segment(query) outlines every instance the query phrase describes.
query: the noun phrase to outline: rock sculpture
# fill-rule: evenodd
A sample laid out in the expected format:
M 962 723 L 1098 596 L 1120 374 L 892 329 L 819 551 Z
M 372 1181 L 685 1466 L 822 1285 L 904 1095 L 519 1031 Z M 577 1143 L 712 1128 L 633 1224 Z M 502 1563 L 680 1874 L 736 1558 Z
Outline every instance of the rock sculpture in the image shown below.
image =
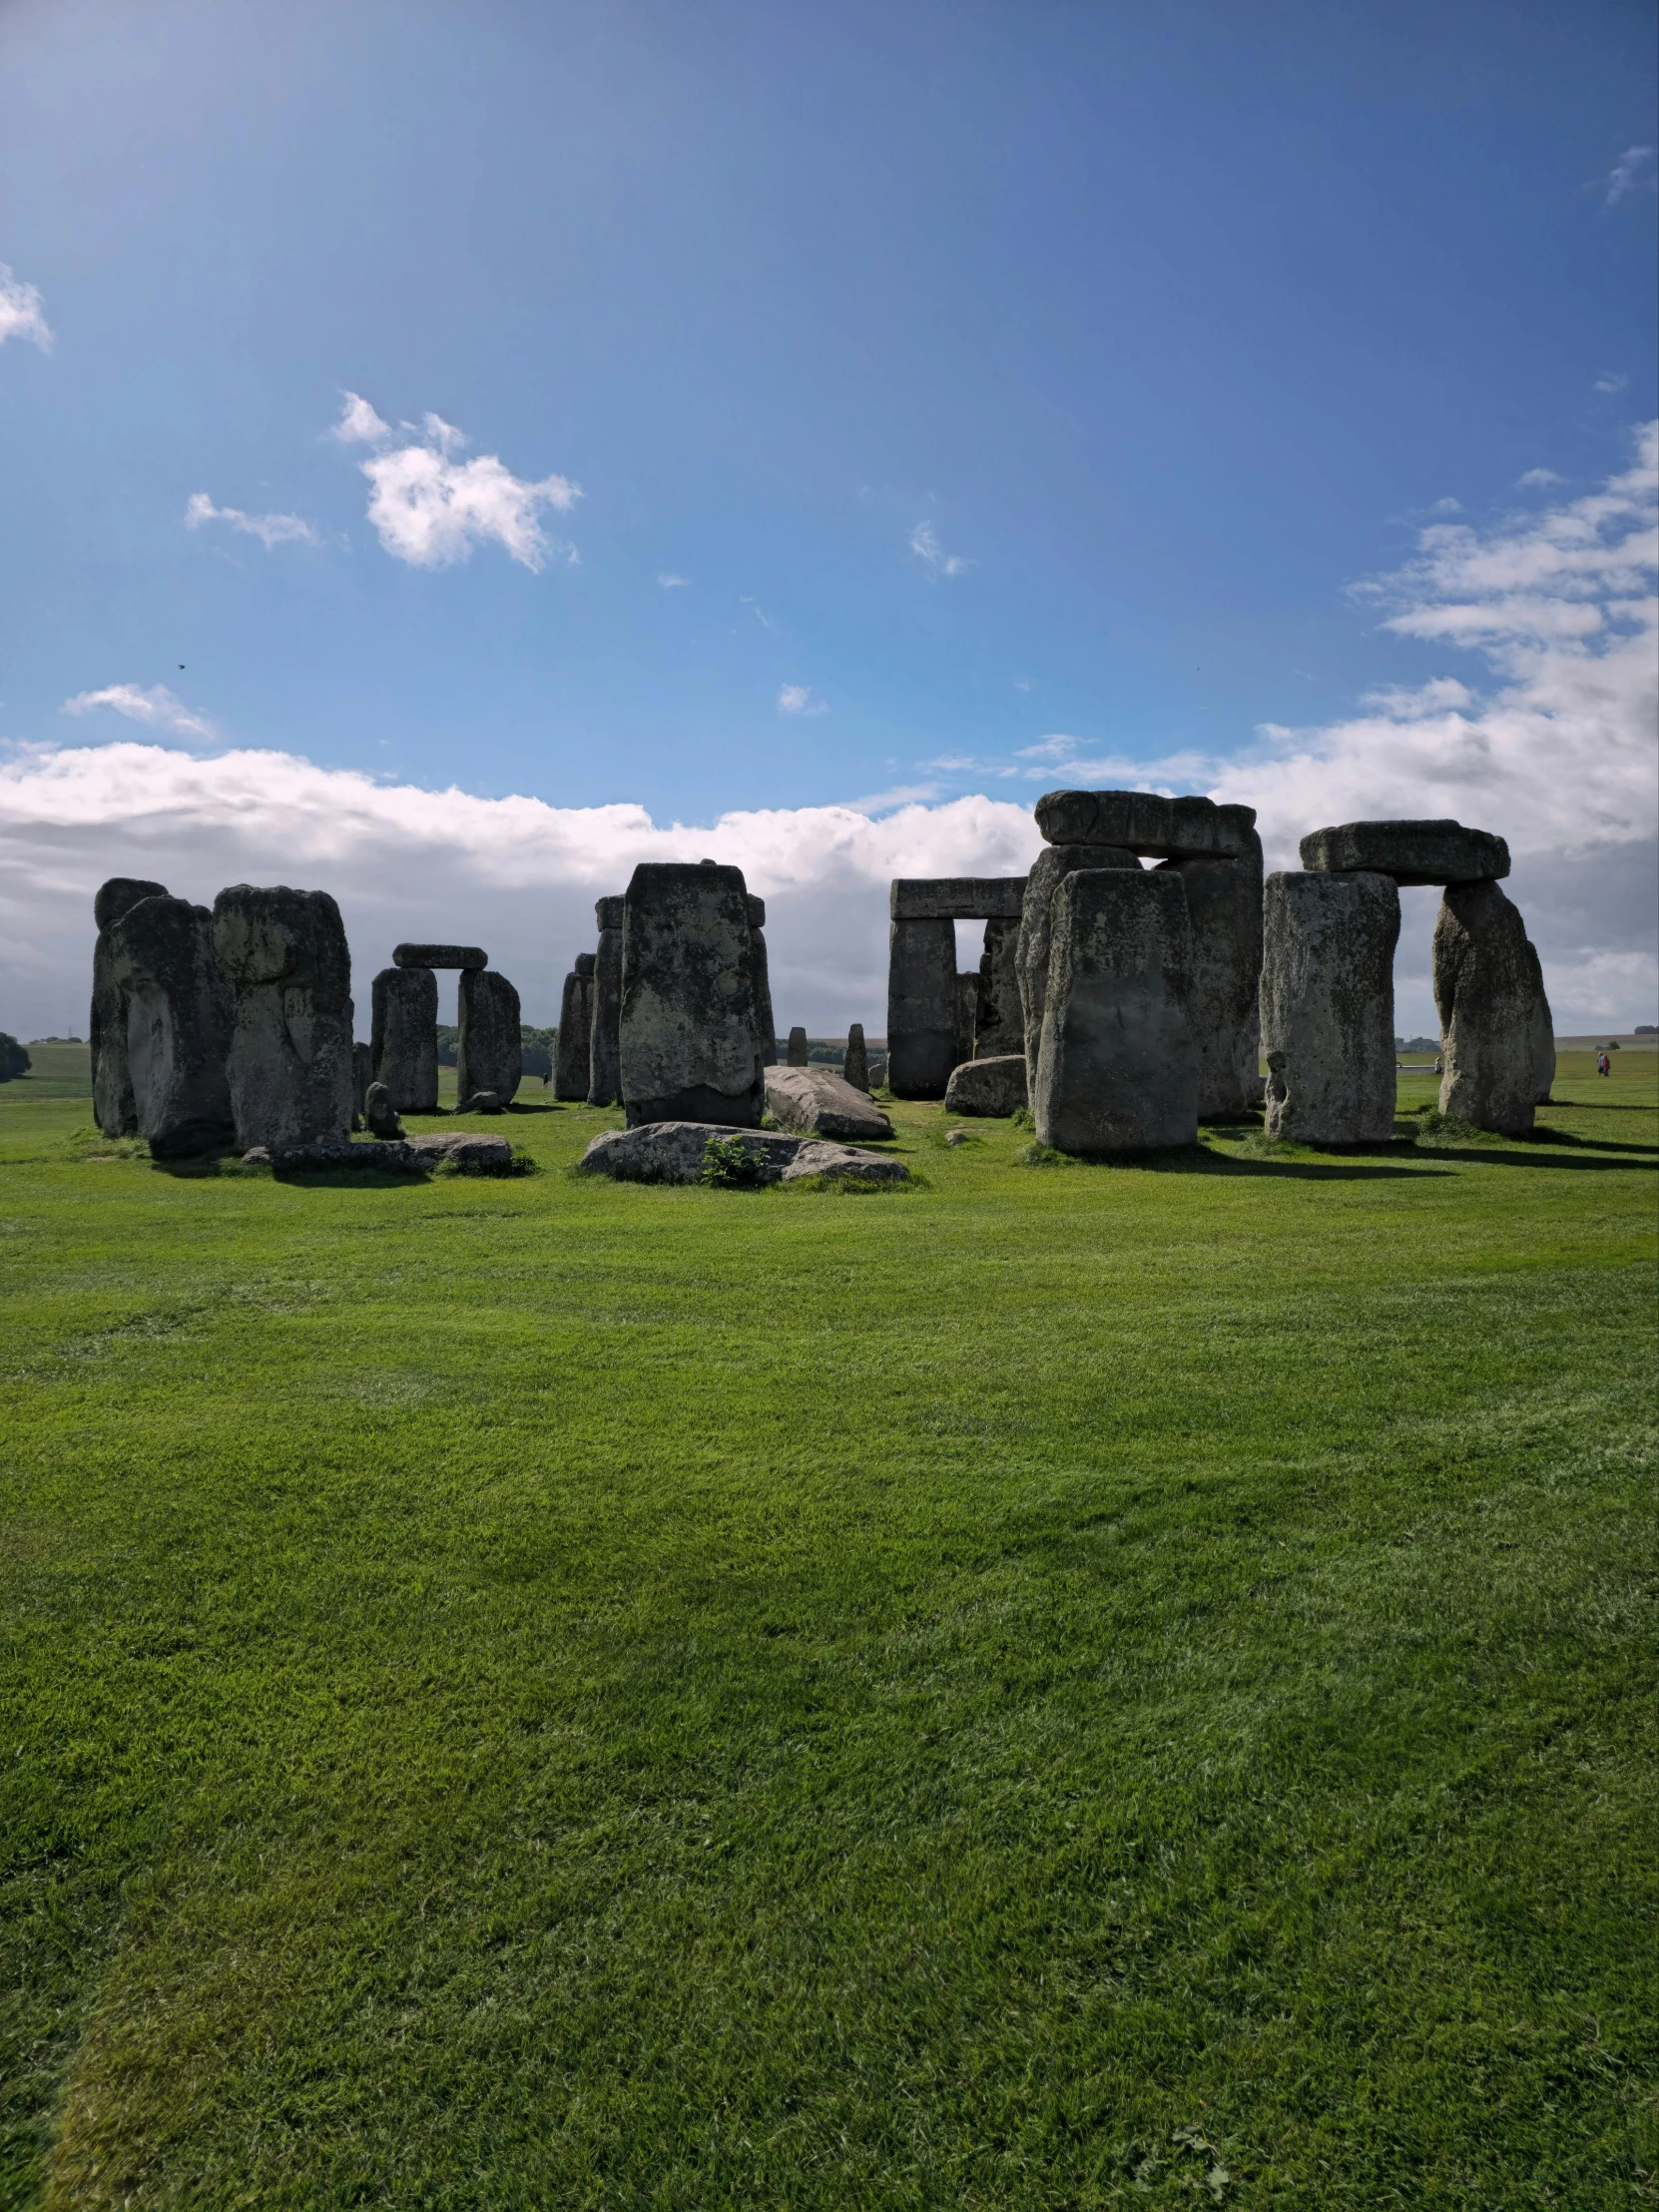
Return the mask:
M 95 944 L 89 1034 L 95 1120 L 102 1134 L 112 1138 L 137 1134 L 138 1121 L 127 1057 L 128 1008 L 125 993 L 110 974 L 107 933 L 137 902 L 154 896 L 168 896 L 165 884 L 145 879 L 118 877 L 107 880 L 95 895 L 94 912 L 98 936 Z
M 437 1112 L 439 1081 L 437 1047 L 438 986 L 435 972 L 428 966 L 405 963 L 380 970 L 371 986 L 371 1041 L 372 1079 L 386 1089 L 393 1111 L 426 1114 Z
M 789 1034 L 787 1063 L 790 1068 L 805 1069 L 810 1065 L 810 1055 L 807 1034 L 803 1025 L 793 1026 Z
M 624 899 L 619 895 L 599 898 L 594 906 L 599 933 L 593 976 L 587 1103 L 605 1108 L 620 1103 L 620 1025 Z
M 764 900 L 755 894 L 748 894 L 752 958 L 751 962 L 752 984 L 756 1008 L 756 1044 L 762 1067 L 774 1065 L 779 1058 L 770 981 L 768 952 L 765 936 L 766 909 Z
M 894 879 L 889 892 L 890 929 L 887 1021 L 888 1085 L 896 1097 L 942 1099 L 952 1068 L 973 1051 L 959 1052 L 964 1026 L 958 998 L 954 924 L 959 918 L 1017 923 L 1025 896 L 1025 878 Z
M 554 1056 L 554 1095 L 559 1101 L 586 1102 L 591 1085 L 590 1059 L 596 955 L 579 955 L 571 972 L 564 980 Z
M 1263 955 L 1263 858 L 1260 838 L 1253 827 L 1245 832 L 1245 850 L 1233 858 L 1165 859 L 1156 872 L 1179 872 L 1186 890 L 1192 935 L 1189 1017 L 1198 1056 L 1198 1110 L 1200 1119 L 1239 1116 L 1261 1104 L 1259 996 Z
M 1039 1051 L 1050 958 L 1052 900 L 1060 880 L 1081 869 L 1120 869 L 1140 871 L 1139 856 L 1125 847 L 1103 844 L 1071 843 L 1046 845 L 1033 864 L 1026 881 L 1015 954 L 1022 1013 L 1023 1041 L 1029 1068 L 1034 1073 Z
M 1267 876 L 1264 901 L 1265 945 L 1261 992 L 1262 1043 L 1268 1065 L 1265 1124 L 1268 1135 L 1324 1147 L 1384 1144 L 1391 1138 L 1396 1082 L 1393 1031 L 1392 961 L 1399 930 L 1398 892 L 1390 875 L 1370 871 L 1336 873 L 1291 871 Z
M 1079 870 L 1063 876 L 1053 894 L 1049 970 L 1032 1102 L 1037 1138 L 1043 1144 L 1072 1153 L 1125 1153 L 1194 1144 L 1197 1137 L 1198 1058 L 1187 1012 L 1191 959 L 1191 933 L 1184 886 L 1178 874 L 1109 868 Z
M 869 1094 L 870 1086 L 868 1076 L 868 1061 L 862 1024 L 852 1023 L 849 1027 L 843 1054 L 842 1079 L 859 1093 Z
M 888 1139 L 894 1134 L 888 1117 L 866 1095 L 827 1068 L 789 1066 L 765 1071 L 765 1106 L 779 1127 L 790 1132 L 865 1141 Z
M 326 892 L 240 885 L 221 890 L 214 907 L 214 953 L 234 993 L 234 1022 L 227 1069 L 238 1146 L 282 1148 L 347 1141 L 353 1100 L 352 1025 L 349 955 L 337 905 Z
M 654 1184 L 691 1185 L 701 1181 L 709 1140 L 739 1138 L 757 1166 L 757 1180 L 765 1184 L 797 1181 L 812 1177 L 873 1183 L 904 1183 L 910 1172 L 901 1160 L 835 1143 L 742 1127 L 681 1119 L 602 1133 L 590 1143 L 580 1164 L 584 1173 L 602 1173 L 617 1180 Z
M 512 1100 L 522 1079 L 522 1040 L 520 998 L 516 988 L 499 971 L 467 969 L 460 976 L 457 1052 L 457 1099 L 466 1099 L 479 1092 L 493 1092 L 503 1106 Z
M 376 1081 L 369 1085 L 366 1093 L 363 1118 L 370 1136 L 379 1141 L 395 1141 L 404 1139 L 405 1133 L 394 1106 L 390 1090 L 384 1082 Z
M 1396 885 L 1441 885 L 1503 878 L 1509 873 L 1510 857 L 1503 837 L 1466 828 L 1452 819 L 1363 822 L 1314 830 L 1299 841 L 1304 870 L 1320 872 L 1368 871 L 1389 875 Z
M 235 1133 L 227 1072 L 232 1026 L 232 997 L 214 954 L 214 918 L 207 908 L 163 893 L 136 901 L 104 934 L 107 977 L 126 1006 L 126 1059 L 137 1133 L 147 1139 L 154 1157 L 180 1156 L 230 1143 Z
M 620 1060 L 623 1103 L 629 1128 L 656 1121 L 689 1120 L 753 1127 L 762 1112 L 763 1081 L 758 1039 L 763 1035 L 749 902 L 741 869 L 708 861 L 697 863 L 640 863 L 625 894 Z
M 1543 1034 L 1549 1032 L 1549 1070 L 1542 1089 L 1553 1076 L 1553 1032 L 1537 953 L 1527 938 L 1521 916 L 1494 879 L 1447 885 L 1439 910 L 1432 945 L 1433 988 L 1440 1021 L 1443 1072 L 1439 1095 L 1440 1111 L 1484 1129 L 1516 1137 L 1531 1132 L 1539 1099 Z
M 952 1071 L 944 1102 L 948 1114 L 1005 1118 L 1028 1105 L 1028 1076 L 1025 1055 L 1021 1052 L 969 1061 Z

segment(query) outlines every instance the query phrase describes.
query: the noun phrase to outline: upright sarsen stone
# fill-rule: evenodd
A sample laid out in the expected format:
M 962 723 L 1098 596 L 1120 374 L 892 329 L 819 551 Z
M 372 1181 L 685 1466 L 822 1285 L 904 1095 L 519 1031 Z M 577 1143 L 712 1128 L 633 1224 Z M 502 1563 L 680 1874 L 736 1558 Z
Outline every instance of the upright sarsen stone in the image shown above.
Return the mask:
M 852 1023 L 849 1027 L 843 1053 L 842 1079 L 855 1089 L 867 1095 L 869 1091 L 867 1052 L 862 1024 Z
M 1391 876 L 1366 871 L 1342 874 L 1294 871 L 1269 875 L 1265 887 L 1261 1019 L 1263 1048 L 1267 1061 L 1266 1134 L 1318 1146 L 1379 1145 L 1391 1138 L 1396 1085 L 1391 964 L 1399 930 L 1399 897 Z
M 126 1051 L 138 1130 L 157 1158 L 184 1155 L 231 1142 L 234 1126 L 227 1072 L 233 1014 L 231 991 L 214 955 L 214 918 L 207 908 L 162 893 L 136 902 L 107 932 L 109 973 L 127 1006 Z
M 1108 868 L 1079 870 L 1064 876 L 1053 893 L 1051 947 L 1040 1044 L 1031 1101 L 1038 1142 L 1073 1153 L 1123 1153 L 1193 1144 L 1197 1138 L 1198 1061 L 1187 1013 L 1192 938 L 1183 884 L 1178 874 Z
M 977 1059 L 994 1058 L 1023 1051 L 1023 1017 L 1020 998 L 1018 957 L 1020 920 L 992 918 L 986 921 L 979 973 L 973 1055 Z
M 623 1103 L 629 1127 L 660 1120 L 689 1120 L 755 1127 L 763 1110 L 763 1077 L 758 1042 L 761 1032 L 750 907 L 742 872 L 734 866 L 703 863 L 640 863 L 625 893 L 620 1063 Z
M 952 1068 L 974 1058 L 979 1005 L 980 979 L 978 970 L 957 971 L 954 988 L 954 1039 Z
M 111 973 L 107 933 L 130 909 L 145 898 L 168 895 L 165 884 L 149 880 L 118 877 L 106 880 L 94 897 L 94 916 L 99 935 L 95 944 L 89 1034 L 95 1120 L 102 1134 L 114 1138 L 138 1133 L 138 1118 L 127 1061 L 128 1008 L 125 993 Z
M 890 920 L 887 1022 L 888 1086 L 895 1097 L 907 1099 L 942 1099 L 957 1058 L 955 922 L 949 918 L 901 919 Z
M 748 894 L 752 960 L 752 984 L 756 1009 L 756 1036 L 757 1050 L 762 1067 L 775 1065 L 778 1060 L 778 1044 L 770 983 L 769 960 L 765 935 L 766 909 L 764 900 L 756 894 Z
M 1048 844 L 1038 856 L 1027 876 L 1017 942 L 1016 956 L 1022 1013 L 1023 1039 L 1029 1066 L 1034 1075 L 1039 1049 L 1049 963 L 1052 899 L 1058 883 L 1066 876 L 1081 869 L 1116 868 L 1140 871 L 1140 860 L 1133 851 L 1121 846 L 1085 843 Z
M 516 988 L 499 971 L 467 969 L 460 974 L 457 1055 L 457 1106 L 479 1093 L 492 1093 L 503 1107 L 511 1101 L 522 1079 L 522 1043 L 520 999 Z
M 1192 962 L 1188 1011 L 1198 1057 L 1198 1110 L 1200 1118 L 1242 1115 L 1262 1103 L 1263 1083 L 1260 1073 L 1260 989 L 1263 949 L 1263 856 L 1259 835 L 1250 829 L 1245 851 L 1233 858 L 1165 860 L 1156 872 L 1178 872 L 1185 886 L 1192 931 Z
M 591 1042 L 596 954 L 579 955 L 564 982 L 554 1056 L 554 1095 L 559 1101 L 586 1102 L 591 1084 Z
M 1553 1075 L 1553 1033 L 1538 957 L 1525 932 L 1521 915 L 1494 880 L 1448 885 L 1439 910 L 1432 945 L 1433 988 L 1440 1022 L 1443 1071 L 1439 1097 L 1439 1111 L 1484 1129 L 1516 1137 L 1533 1129 L 1543 1068 L 1542 1035 L 1549 1031 L 1549 1080 Z
M 281 1149 L 347 1141 L 353 1101 L 352 1032 L 349 955 L 337 904 L 326 892 L 240 885 L 221 890 L 214 907 L 215 956 L 233 991 L 235 1008 L 228 1072 L 238 1146 Z
M 355 1040 L 352 1050 L 353 1072 L 353 1109 L 351 1127 L 354 1132 L 362 1126 L 366 1109 L 366 1092 L 374 1079 L 372 1045 Z
M 810 1065 L 810 1050 L 806 1031 L 803 1025 L 796 1025 L 790 1030 L 787 1049 L 787 1065 L 792 1068 L 805 1069 Z
M 599 898 L 594 905 L 599 934 L 593 974 L 587 1102 L 595 1106 L 611 1106 L 620 1102 L 620 1025 L 624 899 L 619 895 Z
M 436 975 L 429 967 L 395 965 L 379 972 L 373 979 L 371 997 L 371 1081 L 383 1084 L 393 1113 L 435 1113 L 438 1103 L 437 1013 L 438 991 Z

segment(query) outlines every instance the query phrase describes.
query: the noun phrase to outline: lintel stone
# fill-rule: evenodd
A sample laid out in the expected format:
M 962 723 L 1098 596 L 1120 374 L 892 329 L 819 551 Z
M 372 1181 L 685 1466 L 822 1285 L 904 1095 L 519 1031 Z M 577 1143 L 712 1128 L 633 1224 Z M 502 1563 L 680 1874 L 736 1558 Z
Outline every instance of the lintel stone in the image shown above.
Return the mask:
M 893 879 L 890 886 L 889 916 L 892 921 L 923 920 L 1018 919 L 1021 913 L 1026 880 L 1024 876 L 1001 878 Z
M 392 957 L 394 966 L 401 968 L 480 970 L 488 967 L 488 954 L 480 947 L 463 945 L 434 943 L 401 943 L 394 948 Z

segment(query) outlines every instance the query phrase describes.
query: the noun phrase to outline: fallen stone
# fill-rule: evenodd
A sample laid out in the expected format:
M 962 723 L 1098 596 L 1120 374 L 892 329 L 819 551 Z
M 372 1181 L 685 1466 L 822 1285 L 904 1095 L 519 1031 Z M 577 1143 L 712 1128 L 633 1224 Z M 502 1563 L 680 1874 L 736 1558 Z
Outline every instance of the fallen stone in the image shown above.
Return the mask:
M 805 1141 L 793 1161 L 785 1167 L 779 1181 L 788 1183 L 814 1178 L 835 1181 L 895 1184 L 910 1181 L 910 1172 L 903 1162 L 886 1155 L 868 1152 L 839 1143 L 820 1141 Z
M 1198 1058 L 1198 1111 L 1201 1119 L 1238 1116 L 1261 1105 L 1264 1081 L 1260 1073 L 1260 987 L 1263 952 L 1263 857 L 1260 839 L 1253 828 L 1248 833 L 1248 849 L 1236 858 L 1165 860 L 1156 872 L 1178 872 L 1186 891 L 1192 935 L 1188 1012 Z
M 504 1111 L 504 1102 L 495 1091 L 484 1090 L 472 1093 L 456 1106 L 455 1113 L 468 1113 L 491 1114 Z
M 376 1140 L 401 1140 L 405 1133 L 392 1103 L 390 1092 L 383 1082 L 374 1082 L 369 1085 L 365 1098 L 363 1117 L 369 1134 Z
M 437 1112 L 439 1075 L 437 1045 L 438 986 L 435 972 L 430 967 L 406 965 L 387 968 L 375 975 L 371 989 L 371 1050 L 374 1080 L 385 1087 L 393 1111 L 427 1114 Z
M 947 1113 L 982 1117 L 1005 1118 L 1028 1105 L 1027 1065 L 1023 1052 L 966 1062 L 952 1071 L 944 1101 Z
M 233 1018 L 233 996 L 215 957 L 213 916 L 207 908 L 162 893 L 135 902 L 107 931 L 108 974 L 127 1007 L 126 1055 L 138 1134 L 146 1138 L 155 1158 L 183 1156 L 232 1142 L 235 1132 L 227 1069 Z
M 814 1175 L 876 1182 L 903 1182 L 910 1178 L 903 1161 L 833 1143 L 755 1129 L 678 1120 L 601 1133 L 590 1143 L 580 1164 L 582 1172 L 604 1174 L 614 1179 L 653 1184 L 693 1185 L 701 1181 L 708 1141 L 741 1138 L 746 1153 L 757 1163 L 758 1179 L 764 1183 L 799 1180 Z
M 621 894 L 599 898 L 594 905 L 599 934 L 592 977 L 587 1104 L 605 1108 L 620 1103 L 620 1022 L 624 911 L 625 903 Z
M 870 1140 L 891 1138 L 893 1131 L 888 1117 L 861 1091 L 828 1068 L 791 1066 L 766 1070 L 766 1108 L 783 1130 L 829 1137 Z
M 235 996 L 235 1018 L 227 1069 L 239 1149 L 260 1145 L 286 1147 L 347 1141 L 353 1099 L 352 1022 L 349 954 L 337 904 L 326 892 L 240 885 L 221 890 L 214 907 L 214 952 Z
M 168 895 L 166 885 L 146 879 L 116 877 L 107 880 L 94 896 L 94 916 L 99 935 L 94 950 L 89 1036 L 95 1120 L 102 1134 L 112 1138 L 137 1134 L 138 1120 L 127 1058 L 128 1007 L 125 992 L 111 975 L 106 932 L 143 898 Z
M 1261 992 L 1262 1046 L 1268 1065 L 1265 1125 L 1268 1136 L 1324 1147 L 1385 1144 L 1391 1138 L 1396 1092 L 1392 966 L 1399 928 L 1399 899 L 1393 879 L 1382 872 L 1329 873 L 1288 871 L 1267 876 L 1264 905 L 1264 958 Z
M 592 968 L 583 973 L 579 962 L 564 980 L 554 1054 L 554 1095 L 557 1100 L 574 1103 L 586 1102 L 591 1084 L 591 1039 L 594 986 Z
M 1025 877 L 998 878 L 892 879 L 889 894 L 889 920 L 992 919 L 1018 920 L 1022 909 Z
M 979 970 L 973 1057 L 987 1059 L 1023 1051 L 1024 1026 L 1019 983 L 1019 939 L 1021 923 L 1017 920 L 992 918 L 986 921 Z
M 488 966 L 488 955 L 481 947 L 449 944 L 404 943 L 395 946 L 392 957 L 394 966 L 406 968 L 481 970 Z
M 1118 868 L 1140 872 L 1139 856 L 1125 847 L 1105 844 L 1075 843 L 1046 845 L 1029 872 L 1015 956 L 1021 1002 L 1023 1047 L 1031 1070 L 1035 1070 L 1039 1049 L 1050 956 L 1052 899 L 1058 884 L 1065 876 L 1083 869 Z
M 1324 872 L 1368 871 L 1387 875 L 1398 885 L 1441 885 L 1502 878 L 1510 872 L 1510 856 L 1504 838 L 1445 820 L 1362 822 L 1318 830 L 1301 838 L 1300 854 L 1305 870 Z
M 1074 1154 L 1127 1153 L 1188 1145 L 1197 1141 L 1197 1056 L 1187 1011 L 1191 963 L 1191 932 L 1184 886 L 1178 874 L 1109 868 L 1080 870 L 1064 876 L 1054 892 L 1052 943 L 1040 1045 L 1031 1096 L 1037 1139 L 1044 1145 Z
M 788 1068 L 801 1070 L 808 1068 L 811 1063 L 807 1036 L 804 1026 L 797 1025 L 791 1029 L 788 1041 Z
M 514 1097 L 522 1079 L 522 1038 L 520 999 L 516 988 L 497 970 L 463 970 L 458 991 L 457 1097 L 464 1098 L 491 1091 L 505 1104 Z
M 740 868 L 709 863 L 645 862 L 636 867 L 626 893 L 620 1033 L 621 1085 L 625 1115 L 630 1127 L 672 1120 L 703 1120 L 724 1125 L 751 1126 L 760 1120 L 764 1091 L 760 1054 L 763 1029 L 749 900 Z
M 283 1170 L 326 1169 L 417 1174 L 447 1162 L 461 1171 L 498 1175 L 512 1172 L 512 1148 L 507 1138 L 473 1133 L 424 1135 L 386 1142 L 324 1143 L 301 1147 L 254 1147 L 243 1153 L 243 1164 Z
M 1550 1030 L 1550 1079 L 1553 1075 L 1553 1034 L 1538 955 L 1526 935 L 1521 915 L 1495 881 L 1449 885 L 1442 896 L 1432 942 L 1433 988 L 1440 1021 L 1442 1070 L 1438 1110 L 1482 1129 L 1516 1137 L 1532 1131 L 1540 1086 L 1542 1031 Z
M 1199 795 L 1174 798 L 1139 792 L 1107 791 L 1061 791 L 1044 795 L 1034 809 L 1038 830 L 1053 845 L 1089 843 L 1117 846 L 1139 855 L 1166 858 L 1231 858 L 1246 853 L 1256 812 L 1247 806 L 1219 805 Z
M 868 1095 L 869 1088 L 867 1053 L 862 1025 L 854 1022 L 849 1027 L 843 1054 L 842 1079 L 856 1091 Z
M 944 1141 L 947 1147 L 953 1148 L 958 1147 L 967 1141 L 967 1132 L 958 1129 L 947 1132 Z
M 957 1059 L 955 925 L 950 918 L 893 919 L 890 923 L 887 1019 L 888 1086 L 896 1098 L 941 1099 Z

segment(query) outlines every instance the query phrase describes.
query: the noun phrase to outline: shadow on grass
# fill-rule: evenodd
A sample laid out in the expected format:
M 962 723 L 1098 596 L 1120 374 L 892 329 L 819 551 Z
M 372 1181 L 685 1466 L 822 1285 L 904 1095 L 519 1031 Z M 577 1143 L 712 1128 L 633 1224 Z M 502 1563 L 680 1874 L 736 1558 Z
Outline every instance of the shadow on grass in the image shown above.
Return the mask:
M 1035 1168 L 1059 1167 L 1166 1174 L 1238 1176 L 1327 1181 L 1417 1179 L 1434 1176 L 1439 1171 L 1406 1145 L 1399 1146 L 1416 1164 L 1395 1164 L 1369 1154 L 1310 1158 L 1302 1156 L 1279 1157 L 1267 1150 L 1251 1153 L 1224 1153 L 1201 1145 L 1164 1151 L 1132 1154 L 1053 1154 L 1025 1159 L 1020 1164 Z
M 1571 1172 L 1627 1172 L 1643 1166 L 1659 1170 L 1659 1157 L 1651 1146 L 1597 1146 L 1594 1153 L 1588 1157 L 1567 1152 L 1564 1156 L 1555 1143 L 1522 1150 L 1506 1144 L 1467 1145 L 1428 1143 L 1416 1148 L 1419 1156 L 1455 1162 Z M 1633 1160 L 1624 1156 L 1633 1152 L 1645 1154 L 1645 1159 Z M 1617 1151 L 1618 1157 L 1595 1156 Z

